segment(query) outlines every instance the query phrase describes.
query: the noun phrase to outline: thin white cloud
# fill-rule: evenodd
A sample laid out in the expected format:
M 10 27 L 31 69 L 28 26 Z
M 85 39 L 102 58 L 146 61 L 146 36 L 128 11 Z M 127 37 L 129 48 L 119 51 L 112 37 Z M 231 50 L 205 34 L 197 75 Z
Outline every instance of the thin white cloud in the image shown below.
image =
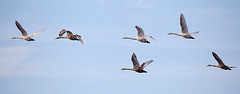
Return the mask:
M 5 76 L 9 75 L 14 68 L 16 66 L 21 63 L 28 58 L 31 53 L 33 50 L 33 48 L 27 47 L 3 47 L 5 48 L 0 48 L 0 76 Z

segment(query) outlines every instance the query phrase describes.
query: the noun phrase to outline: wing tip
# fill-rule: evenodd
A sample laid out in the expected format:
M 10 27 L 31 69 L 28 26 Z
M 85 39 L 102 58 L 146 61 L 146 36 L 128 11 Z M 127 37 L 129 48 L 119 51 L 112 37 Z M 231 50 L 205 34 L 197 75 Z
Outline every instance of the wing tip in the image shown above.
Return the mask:
M 46 28 L 44 28 L 40 31 L 42 31 L 46 30 Z
M 140 26 L 135 25 L 135 28 L 138 28 Z
M 212 51 L 212 55 L 216 55 L 216 53 Z
M 150 62 L 153 62 L 155 60 L 151 59 Z
M 132 56 L 134 56 L 135 54 L 135 56 L 137 55 L 133 52 Z
M 18 25 L 19 25 L 19 23 L 16 19 L 15 21 L 15 24 Z
M 184 16 L 181 12 L 180 17 L 181 21 L 182 20 L 186 18 Z
M 183 13 L 180 13 L 181 16 L 183 16 Z
M 132 59 L 137 58 L 136 54 L 133 52 L 131 60 Z

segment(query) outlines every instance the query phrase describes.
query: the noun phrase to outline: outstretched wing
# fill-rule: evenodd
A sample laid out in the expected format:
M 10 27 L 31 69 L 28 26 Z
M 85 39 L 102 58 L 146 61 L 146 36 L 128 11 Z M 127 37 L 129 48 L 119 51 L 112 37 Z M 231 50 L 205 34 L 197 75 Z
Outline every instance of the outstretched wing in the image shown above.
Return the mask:
M 30 34 L 29 37 L 32 38 L 41 32 L 45 30 L 45 28 L 37 32 Z
M 83 39 L 82 41 L 81 36 L 76 34 L 75 36 L 78 37 L 82 45 L 83 45 Z
M 155 41 L 155 40 L 152 36 L 148 35 L 144 35 L 147 37 L 145 37 L 146 39 L 150 37 L 151 38 Z
M 59 34 L 59 36 L 61 36 L 68 30 L 62 29 Z
M 182 31 L 182 33 L 189 33 L 188 30 L 188 29 L 185 18 L 182 13 L 180 16 L 180 23 Z
M 132 55 L 131 61 L 132 60 L 133 65 L 134 69 L 139 69 L 140 67 L 139 63 L 135 54 L 134 52 Z
M 196 32 L 190 33 L 190 35 L 198 34 L 200 32 L 198 31 Z
M 142 69 L 143 69 L 148 65 L 154 61 L 152 60 L 145 62 L 141 64 Z
M 220 65 L 224 65 L 225 67 L 225 65 L 218 55 L 214 52 L 212 52 L 213 57 L 216 59 L 219 64 Z
M 72 32 L 68 31 L 65 32 L 67 32 L 67 36 L 73 36 Z
M 138 26 L 135 26 L 136 30 L 137 28 L 138 33 L 138 37 L 144 37 L 144 33 L 143 29 Z
M 15 20 L 15 23 L 17 27 L 21 32 L 23 36 L 28 36 L 27 33 L 22 27 L 19 22 Z

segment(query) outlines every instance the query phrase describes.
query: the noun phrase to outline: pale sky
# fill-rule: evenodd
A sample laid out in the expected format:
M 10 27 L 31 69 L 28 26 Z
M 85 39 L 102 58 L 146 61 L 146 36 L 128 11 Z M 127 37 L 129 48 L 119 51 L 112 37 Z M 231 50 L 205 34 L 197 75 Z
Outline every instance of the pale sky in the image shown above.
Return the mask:
M 240 0 L 147 0 L 50 0 L 0 0 L 0 23 L 1 33 L 0 38 L 1 42 L 0 47 L 0 94 L 239 94 L 240 92 L 240 31 Z M 189 32 L 201 31 L 199 34 L 194 35 L 195 40 L 185 39 L 179 36 L 167 35 L 168 32 L 181 33 L 179 21 L 181 12 L 185 16 Z M 154 61 L 145 68 L 148 74 L 141 74 L 131 71 L 122 71 L 121 68 L 132 68 L 131 56 L 134 51 L 140 63 L 153 59 Z M 156 40 L 148 39 L 152 44 L 146 44 L 131 40 L 123 40 L 122 37 L 135 37 L 137 33 L 135 25 L 140 26 L 145 32 L 145 34 L 152 35 Z M 29 34 L 45 28 L 47 29 L 34 37 L 35 41 L 31 42 L 23 40 L 11 39 L 13 37 L 18 37 L 22 36 L 14 22 L 16 19 Z M 81 35 L 84 42 L 84 45 L 77 41 L 65 40 L 55 40 L 61 29 L 66 29 L 71 31 L 75 34 Z M 216 52 L 226 65 L 238 67 L 229 71 L 211 67 L 205 67 L 209 64 L 217 65 L 217 61 L 213 57 L 211 53 L 212 51 Z

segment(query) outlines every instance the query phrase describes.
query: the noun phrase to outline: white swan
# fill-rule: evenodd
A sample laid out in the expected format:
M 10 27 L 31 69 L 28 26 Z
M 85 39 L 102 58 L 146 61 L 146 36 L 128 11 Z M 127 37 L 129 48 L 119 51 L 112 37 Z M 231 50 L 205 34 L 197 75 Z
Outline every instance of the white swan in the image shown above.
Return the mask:
M 41 32 L 45 30 L 45 28 L 39 31 L 29 35 L 27 33 L 22 27 L 19 23 L 19 22 L 15 20 L 15 23 L 17 27 L 21 32 L 23 36 L 21 37 L 14 37 L 11 39 L 23 39 L 27 41 L 34 41 L 33 37 Z
M 83 46 L 83 40 L 82 40 L 80 35 L 77 34 L 73 35 L 72 32 L 68 31 L 69 30 L 62 29 L 59 34 L 60 37 L 56 37 L 55 39 L 66 38 L 71 40 L 75 40 L 80 41 Z M 67 32 L 67 36 L 66 37 L 62 37 L 62 35 L 66 32 Z
M 138 26 L 135 26 L 136 30 L 137 28 L 138 34 L 136 38 L 124 37 L 121 39 L 128 39 L 137 40 L 144 43 L 150 43 L 150 42 L 146 40 L 146 39 L 150 37 L 151 38 L 154 40 L 155 40 L 152 36 L 148 35 L 145 35 L 143 29 Z
M 179 34 L 173 33 L 168 33 L 168 35 L 176 35 L 181 36 L 188 39 L 195 39 L 195 38 L 191 36 L 200 32 L 199 31 L 191 33 L 188 32 L 188 29 L 185 18 L 181 12 L 180 19 L 180 23 L 182 31 L 183 32 Z
M 216 53 L 212 52 L 212 54 L 217 61 L 218 63 L 218 65 L 207 65 L 207 67 L 211 66 L 220 68 L 226 70 L 231 70 L 231 68 L 237 68 L 234 66 L 226 66 L 220 58 Z
M 134 52 L 132 55 L 131 61 L 132 59 L 133 67 L 132 69 L 128 68 L 123 68 L 120 70 L 130 70 L 140 73 L 147 73 L 147 71 L 143 70 L 146 66 L 153 62 L 153 60 L 148 61 L 141 64 L 141 66 L 140 66 L 136 56 Z

